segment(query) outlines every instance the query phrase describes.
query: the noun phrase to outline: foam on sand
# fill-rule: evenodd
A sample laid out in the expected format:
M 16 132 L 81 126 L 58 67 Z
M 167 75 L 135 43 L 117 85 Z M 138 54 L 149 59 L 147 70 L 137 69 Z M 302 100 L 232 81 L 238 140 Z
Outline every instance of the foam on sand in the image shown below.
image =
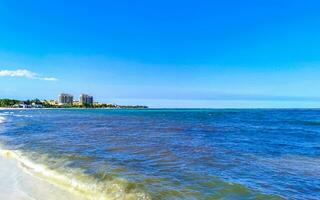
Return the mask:
M 66 199 L 75 200 L 77 199 L 82 200 L 83 198 L 74 194 L 72 194 L 41 179 L 30 174 L 24 172 L 19 166 L 17 160 L 13 159 L 12 158 L 9 151 L 1 150 L 0 163 L 0 199 L 11 200 L 23 200 L 44 199 L 51 200 Z
M 68 168 L 64 168 L 62 163 L 59 169 L 53 169 L 43 163 L 48 163 L 45 155 L 38 155 L 38 162 L 34 162 L 31 158 L 18 150 L 8 150 L 0 144 L 0 199 L 13 200 L 41 199 L 54 200 L 67 199 L 71 200 L 75 199 L 80 200 L 84 199 L 95 200 L 113 200 L 117 199 L 128 200 L 148 200 L 152 198 L 145 192 L 135 188 L 135 184 L 126 180 L 126 179 L 104 176 L 102 181 L 99 181 L 93 177 L 84 173 L 80 170 Z M 0 124 L 5 122 L 7 113 L 0 113 Z M 55 164 L 61 162 L 60 160 L 55 160 Z
M 0 149 L 1 158 L 0 165 L 4 168 L 0 173 L 0 178 L 3 177 L 0 181 L 0 189 L 2 184 L 6 182 L 10 182 L 9 187 L 9 191 L 3 192 L 0 191 L 4 195 L 8 195 L 12 194 L 16 195 L 20 195 L 23 197 L 13 197 L 13 199 L 68 199 L 72 200 L 73 199 L 112 200 L 118 199 L 129 200 L 148 200 L 152 198 L 149 195 L 141 191 L 131 190 L 132 186 L 127 180 L 118 178 L 102 182 L 98 182 L 93 178 L 80 172 L 69 170 L 65 170 L 69 173 L 60 173 L 57 171 L 51 169 L 44 165 L 35 163 L 26 157 L 23 156 L 19 151 L 15 151 Z M 10 196 L 5 196 L 1 199 L 10 199 Z M 8 172 L 5 171 L 10 171 L 11 175 L 7 176 Z

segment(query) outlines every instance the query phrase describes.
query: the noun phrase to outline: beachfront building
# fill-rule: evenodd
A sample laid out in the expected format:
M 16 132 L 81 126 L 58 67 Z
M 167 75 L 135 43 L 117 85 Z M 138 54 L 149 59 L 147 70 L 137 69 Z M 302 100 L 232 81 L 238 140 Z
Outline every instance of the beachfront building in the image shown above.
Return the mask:
M 29 105 L 23 102 L 21 102 L 21 103 L 13 105 L 12 107 L 15 108 L 31 108 L 31 105 Z
M 80 101 L 74 100 L 73 103 L 74 106 L 80 106 L 81 105 Z
M 99 106 L 104 105 L 102 103 L 98 102 L 93 102 L 94 107 L 95 106 Z
M 45 104 L 46 103 L 50 105 L 54 106 L 58 105 L 58 102 L 55 100 L 45 100 Z
M 79 100 L 81 105 L 93 105 L 93 96 L 92 96 L 85 94 L 81 94 Z
M 73 103 L 73 95 L 68 94 L 64 93 L 63 93 L 59 95 L 58 99 L 59 105 L 72 105 Z
M 31 104 L 31 108 L 43 108 L 43 105 L 42 104 L 38 104 L 34 102 Z

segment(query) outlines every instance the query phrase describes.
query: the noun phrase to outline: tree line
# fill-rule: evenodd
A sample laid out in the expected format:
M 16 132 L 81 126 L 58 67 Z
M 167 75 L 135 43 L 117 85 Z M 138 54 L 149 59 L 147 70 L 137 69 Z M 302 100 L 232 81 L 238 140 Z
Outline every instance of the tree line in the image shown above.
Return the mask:
M 147 106 L 135 105 L 126 105 L 126 106 L 114 104 L 92 104 L 72 105 L 53 105 L 48 102 L 49 101 L 44 100 L 42 101 L 38 99 L 35 99 L 23 101 L 12 99 L 0 99 L 0 107 L 12 108 L 13 107 L 18 104 L 23 104 L 31 106 L 32 104 L 40 105 L 45 108 L 114 108 L 133 109 L 139 109 L 148 108 Z

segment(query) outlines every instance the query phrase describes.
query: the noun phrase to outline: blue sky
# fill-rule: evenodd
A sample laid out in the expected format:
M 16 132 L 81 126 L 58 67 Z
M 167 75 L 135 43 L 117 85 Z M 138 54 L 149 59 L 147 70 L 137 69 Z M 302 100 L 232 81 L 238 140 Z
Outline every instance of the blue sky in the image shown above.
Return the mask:
M 320 1 L 283 0 L 255 1 L 230 1 L 171 1 L 167 0 L 157 1 L 59 1 L 23 1 L 5 0 L 0 2 L 0 99 L 5 97 L 24 99 L 28 98 L 55 99 L 60 92 L 73 93 L 76 97 L 82 93 L 90 93 L 99 101 L 123 104 L 144 104 L 154 107 L 260 107 L 320 107 L 320 22 Z

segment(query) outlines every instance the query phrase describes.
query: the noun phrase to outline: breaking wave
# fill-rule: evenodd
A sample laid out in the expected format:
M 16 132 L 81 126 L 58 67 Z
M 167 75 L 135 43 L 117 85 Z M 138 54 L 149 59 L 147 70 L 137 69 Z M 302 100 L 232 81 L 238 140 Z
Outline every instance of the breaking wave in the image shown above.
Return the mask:
M 0 124 L 4 122 L 5 122 L 6 118 L 6 117 L 0 115 Z
M 151 196 L 142 190 L 137 187 L 136 184 L 125 179 L 117 177 L 105 176 L 100 180 L 95 179 L 95 178 L 76 169 L 66 168 L 65 167 L 64 171 L 51 169 L 50 167 L 43 164 L 36 163 L 34 162 L 26 156 L 23 155 L 20 151 L 12 150 L 8 150 L 0 148 L 1 155 L 6 157 L 15 159 L 19 164 L 19 165 L 25 172 L 38 177 L 45 180 L 50 183 L 56 186 L 81 196 L 85 199 L 94 200 L 114 200 L 118 199 L 129 200 L 147 200 L 151 199 Z

